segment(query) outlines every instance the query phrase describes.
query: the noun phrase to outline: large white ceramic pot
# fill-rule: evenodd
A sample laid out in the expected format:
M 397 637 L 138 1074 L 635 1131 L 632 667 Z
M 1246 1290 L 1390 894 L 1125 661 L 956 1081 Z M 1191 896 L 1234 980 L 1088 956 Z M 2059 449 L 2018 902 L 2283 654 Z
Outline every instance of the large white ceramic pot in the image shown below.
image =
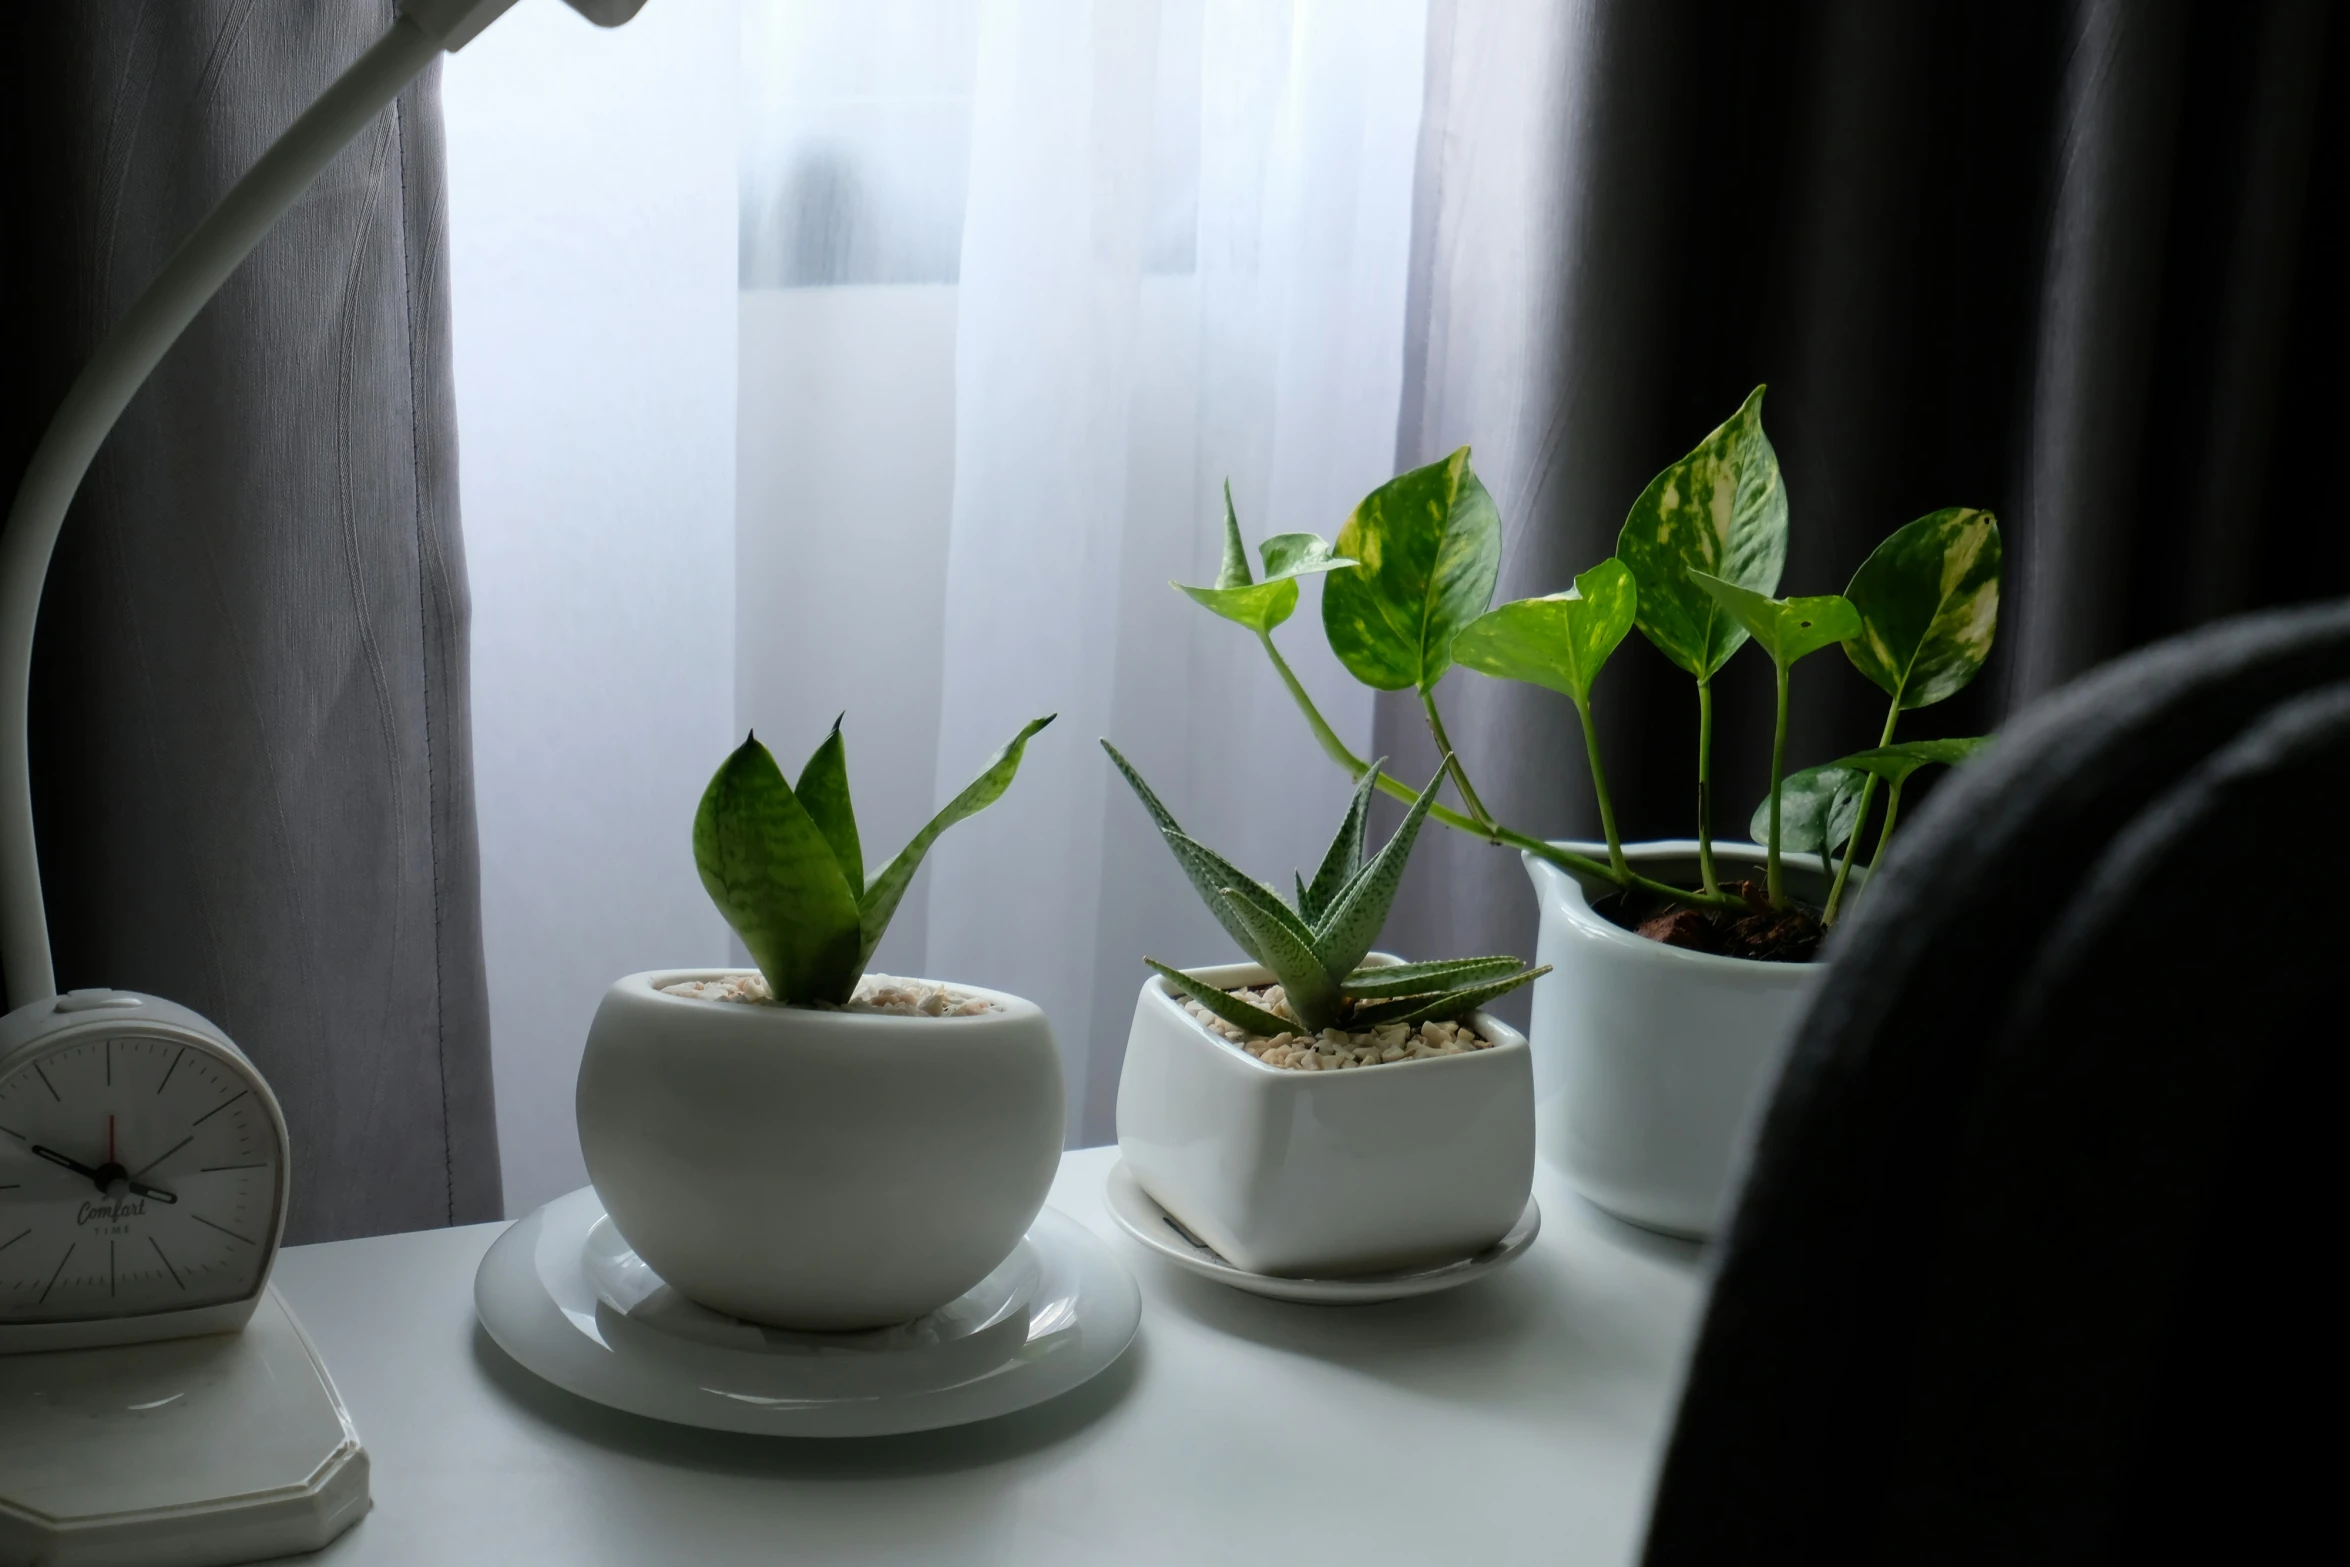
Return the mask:
M 1687 1237 L 1707 1237 L 1726 1212 L 1744 1139 L 1778 1077 L 1795 1023 L 1825 974 L 1825 964 L 1752 961 L 1666 946 L 1617 925 L 1591 907 L 1613 887 L 1583 881 L 1532 854 L 1524 856 L 1541 904 L 1538 957 L 1554 971 L 1534 984 L 1530 1026 L 1541 1155 L 1597 1206 L 1636 1225 Z M 1626 845 L 1626 856 L 1644 875 L 1678 884 L 1698 883 L 1694 840 Z M 1717 874 L 1726 880 L 1763 878 L 1764 850 L 1754 844 L 1715 844 Z M 1790 890 L 1816 904 L 1826 892 L 1815 858 L 1804 855 L 1782 861 Z M 1605 859 L 1605 847 L 1576 843 L 1572 848 Z
M 1229 1261 L 1251 1272 L 1290 1277 L 1336 1277 L 1471 1255 L 1501 1239 L 1525 1212 L 1535 1161 L 1532 1060 L 1524 1036 L 1481 1011 L 1467 1020 L 1492 1045 L 1456 1055 L 1325 1072 L 1270 1067 L 1204 1027 L 1156 976 L 1142 986 L 1122 1070 L 1117 1107 L 1120 1155 L 1144 1192 Z M 1272 975 L 1253 963 L 1185 971 L 1223 989 L 1267 983 Z
M 589 1031 L 575 1098 L 582 1151 L 599 1198 L 623 1238 L 666 1282 L 697 1303 L 748 1321 L 803 1330 L 858 1330 L 911 1320 L 945 1305 L 980 1281 L 1010 1253 L 1040 1210 L 1058 1164 L 1063 1128 L 1063 1088 L 1057 1053 L 1042 1011 L 1016 996 L 956 985 L 993 1005 L 976 1016 L 905 1016 L 678 997 L 660 988 L 682 981 L 724 979 L 745 971 L 679 970 L 632 974 L 610 987 Z

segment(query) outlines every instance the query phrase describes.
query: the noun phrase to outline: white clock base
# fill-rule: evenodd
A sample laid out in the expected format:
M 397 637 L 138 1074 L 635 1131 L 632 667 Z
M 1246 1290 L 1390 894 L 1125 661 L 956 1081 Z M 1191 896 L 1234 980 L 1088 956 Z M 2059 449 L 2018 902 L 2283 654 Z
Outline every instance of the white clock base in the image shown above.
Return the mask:
M 210 1567 L 316 1550 L 356 1522 L 369 1507 L 367 1456 L 322 1362 L 272 1287 L 242 1332 L 134 1345 L 0 1356 L 0 1562 L 34 1562 L 65 1567 Z

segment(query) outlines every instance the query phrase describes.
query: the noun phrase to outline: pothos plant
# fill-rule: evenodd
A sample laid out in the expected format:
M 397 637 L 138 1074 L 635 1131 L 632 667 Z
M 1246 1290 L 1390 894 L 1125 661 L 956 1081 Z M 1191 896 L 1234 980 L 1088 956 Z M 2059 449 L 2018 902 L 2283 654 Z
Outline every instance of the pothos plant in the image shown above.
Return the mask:
M 1367 767 L 1311 883 L 1296 872 L 1293 903 L 1186 834 L 1136 770 L 1106 739 L 1101 744 L 1140 801 L 1206 906 L 1244 952 L 1274 974 L 1293 1018 L 1284 1018 L 1151 957 L 1143 961 L 1169 985 L 1230 1024 L 1266 1038 L 1290 1032 L 1452 1020 L 1549 972 L 1505 956 L 1363 966 L 1391 909 L 1408 859 L 1445 774 L 1441 772 L 1414 799 L 1400 827 L 1373 857 L 1365 858 L 1369 795 L 1385 776 L 1380 762 Z
M 1053 721 L 1049 714 L 1026 725 L 982 767 L 978 777 L 933 817 L 880 872 L 868 881 L 849 788 L 840 720 L 806 763 L 796 784 L 787 782 L 770 751 L 752 735 L 721 764 L 702 797 L 692 830 L 695 861 L 704 887 L 755 960 L 775 1001 L 792 1005 L 840 1005 L 848 1002 L 927 852 L 947 829 L 998 801 L 1013 782 L 1028 740 Z
M 1322 625 L 1331 652 L 1356 679 L 1377 690 L 1414 692 L 1460 805 L 1429 804 L 1427 814 L 1447 826 L 1536 855 L 1591 880 L 1719 918 L 1795 909 L 1781 870 L 1785 852 L 1843 853 L 1819 922 L 1838 915 L 1862 830 L 1881 783 L 1890 793 L 1877 853 L 1890 835 L 1902 786 L 1919 766 L 1965 760 L 1982 740 L 1895 742 L 1900 715 L 1945 699 L 1967 685 L 1987 659 L 1996 627 L 2001 546 L 1995 518 L 1971 507 L 1935 511 L 1894 532 L 1864 562 L 1842 594 L 1777 598 L 1787 552 L 1790 509 L 1776 454 L 1762 426 L 1759 386 L 1732 417 L 1650 482 L 1632 506 L 1611 556 L 1578 575 L 1569 591 L 1492 607 L 1500 560 L 1500 515 L 1462 450 L 1378 487 L 1357 506 L 1329 546 L 1310 534 L 1282 534 L 1264 545 L 1265 581 L 1252 580 L 1227 490 L 1223 566 L 1213 587 L 1175 586 L 1205 607 L 1254 631 L 1325 753 L 1358 780 L 1374 773 L 1329 727 L 1271 636 L 1295 612 L 1298 574 L 1326 571 Z M 1604 862 L 1503 825 L 1484 805 L 1444 727 L 1436 689 L 1453 666 L 1551 689 L 1569 698 L 1579 719 L 1608 857 Z M 1645 876 L 1626 859 L 1601 756 L 1593 685 L 1616 649 L 1634 629 L 1695 683 L 1697 885 L 1685 886 Z M 1725 887 L 1714 860 L 1713 678 L 1751 640 L 1773 661 L 1777 682 L 1770 787 L 1751 828 L 1766 847 L 1765 887 Z M 1834 645 L 1891 699 L 1878 747 L 1789 775 L 1786 754 L 1791 668 L 1800 660 Z M 1374 786 L 1408 800 L 1414 792 L 1380 775 Z

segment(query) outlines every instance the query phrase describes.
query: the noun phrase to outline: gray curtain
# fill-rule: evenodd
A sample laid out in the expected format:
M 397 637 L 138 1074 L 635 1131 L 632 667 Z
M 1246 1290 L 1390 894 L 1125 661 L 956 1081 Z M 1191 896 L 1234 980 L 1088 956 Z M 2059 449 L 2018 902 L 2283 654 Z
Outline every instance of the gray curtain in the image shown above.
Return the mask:
M 283 1101 L 295 1149 L 290 1239 L 315 1240 L 496 1218 L 500 1210 L 472 807 L 465 573 L 459 540 L 450 362 L 444 170 L 436 70 L 406 92 L 304 195 L 176 346 L 107 442 L 66 525 L 43 602 L 33 687 L 36 804 L 60 987 L 112 984 L 159 993 L 206 1013 L 254 1058 Z M 4 252 L 8 338 L 0 464 L 9 486 L 74 372 L 175 244 L 305 105 L 391 23 L 390 0 L 82 0 L 11 7 L 0 29 L 10 221 Z
M 1604 554 L 1643 483 L 1767 381 L 1766 418 L 1786 473 L 1795 530 L 1783 592 L 1835 592 L 1884 533 L 1944 504 L 1994 508 L 2007 536 L 2007 594 L 1995 663 L 1962 697 L 1904 720 L 1904 738 L 1984 732 L 2014 708 L 2133 645 L 2239 610 L 2350 592 L 2350 532 L 2340 517 L 2350 335 L 2350 19 L 2322 2 L 1847 0 L 1737 8 L 1664 0 L 1516 6 L 1436 0 L 1432 14 L 1400 467 L 1470 444 L 1507 521 L 1502 598 L 1557 591 Z M 1577 724 L 1563 698 L 1460 674 L 1439 695 L 1481 794 L 1503 820 L 1543 835 L 1597 835 Z M 1687 680 L 1635 639 L 1602 678 L 1598 698 L 1611 790 L 1628 837 L 1687 837 L 1694 824 L 1695 700 Z M 1531 950 L 1535 917 L 1514 855 L 1446 833 L 1423 840 L 1390 940 L 1405 952 Z M 1736 837 L 1768 785 L 1769 665 L 1748 653 L 1719 682 L 1717 830 Z M 1807 764 L 1876 742 L 1884 698 L 1832 654 L 1797 667 L 1790 763 Z M 1435 766 L 1413 703 L 1384 701 L 1377 746 L 1417 778 Z

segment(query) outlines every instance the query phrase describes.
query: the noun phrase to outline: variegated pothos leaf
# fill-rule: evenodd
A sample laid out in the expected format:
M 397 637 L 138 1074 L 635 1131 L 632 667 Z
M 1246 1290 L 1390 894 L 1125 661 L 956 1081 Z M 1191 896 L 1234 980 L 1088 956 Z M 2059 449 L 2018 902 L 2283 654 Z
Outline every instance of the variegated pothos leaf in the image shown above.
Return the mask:
M 1846 594 L 1860 615 L 1860 631 L 1845 646 L 1853 665 L 1908 710 L 1931 705 L 1953 695 L 1972 680 L 1989 656 L 1997 626 L 2003 547 L 1995 516 L 1972 508 L 1946 508 L 1910 522 L 1883 541 L 1854 574 Z
M 1638 628 L 1667 658 L 1700 680 L 1710 679 L 1746 639 L 1747 631 L 1689 578 L 1698 570 L 1768 598 L 1776 593 L 1785 562 L 1789 506 L 1775 451 L 1764 432 L 1760 413 L 1766 388 L 1757 386 L 1737 412 L 1684 457 L 1657 475 L 1634 504 L 1619 534 L 1615 555 L 1629 567 L 1638 584 Z

